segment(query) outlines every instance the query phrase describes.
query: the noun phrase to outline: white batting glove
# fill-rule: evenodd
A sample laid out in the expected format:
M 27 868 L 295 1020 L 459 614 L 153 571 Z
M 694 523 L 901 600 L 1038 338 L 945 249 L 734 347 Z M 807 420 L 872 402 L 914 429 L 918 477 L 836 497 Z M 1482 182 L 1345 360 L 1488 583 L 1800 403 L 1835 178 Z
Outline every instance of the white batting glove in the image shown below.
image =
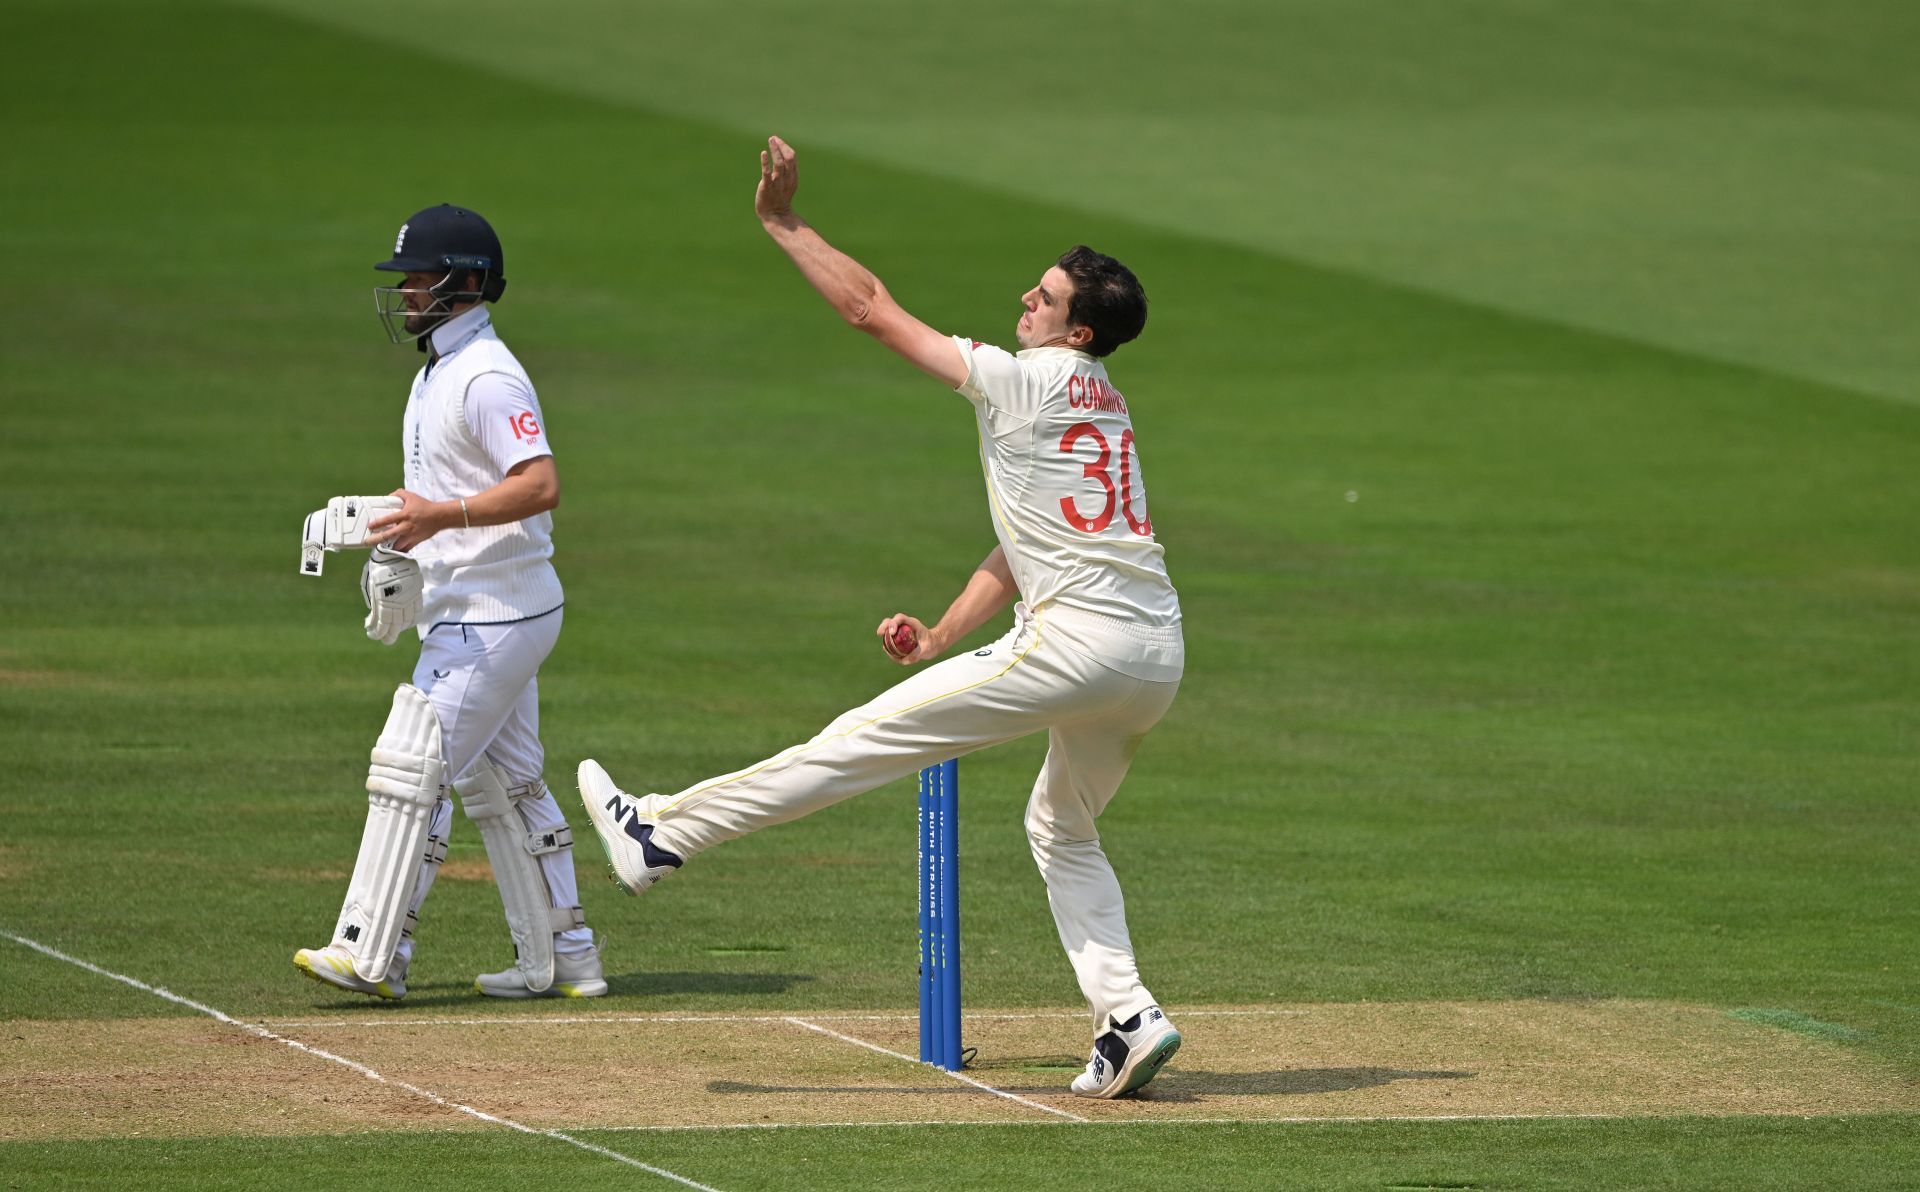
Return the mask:
M 423 579 L 418 563 L 410 557 L 376 545 L 362 570 L 361 591 L 369 611 L 363 625 L 368 637 L 385 645 L 393 645 L 402 632 L 416 624 L 422 608 Z
M 390 496 L 342 496 L 331 498 L 326 507 L 308 515 L 303 525 L 300 574 L 318 576 L 322 574 L 324 553 L 349 548 L 366 546 L 369 524 L 376 516 L 403 508 L 402 499 Z

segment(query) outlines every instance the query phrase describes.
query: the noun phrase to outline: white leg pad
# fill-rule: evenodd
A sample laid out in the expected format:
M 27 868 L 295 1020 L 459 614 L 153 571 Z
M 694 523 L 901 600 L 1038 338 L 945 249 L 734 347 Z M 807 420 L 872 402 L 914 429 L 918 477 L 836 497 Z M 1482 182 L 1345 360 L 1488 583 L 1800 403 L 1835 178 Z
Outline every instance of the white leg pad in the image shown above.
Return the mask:
M 407 910 L 422 867 L 444 857 L 444 843 L 428 838 L 433 810 L 444 789 L 440 727 L 431 703 L 418 688 L 403 684 L 396 691 L 389 718 L 373 750 L 367 783 L 369 810 L 358 857 L 333 943 L 352 954 L 355 973 L 369 982 L 384 980 L 402 935 L 411 931 L 412 914 Z
M 492 868 L 516 951 L 517 963 L 530 990 L 542 993 L 553 981 L 555 934 L 585 924 L 579 907 L 554 908 L 539 857 L 572 846 L 570 828 L 531 833 L 515 806 L 519 798 L 538 797 L 544 789 L 539 781 L 509 789 L 503 772 L 484 754 L 473 772 L 458 784 L 462 807 L 480 831 Z

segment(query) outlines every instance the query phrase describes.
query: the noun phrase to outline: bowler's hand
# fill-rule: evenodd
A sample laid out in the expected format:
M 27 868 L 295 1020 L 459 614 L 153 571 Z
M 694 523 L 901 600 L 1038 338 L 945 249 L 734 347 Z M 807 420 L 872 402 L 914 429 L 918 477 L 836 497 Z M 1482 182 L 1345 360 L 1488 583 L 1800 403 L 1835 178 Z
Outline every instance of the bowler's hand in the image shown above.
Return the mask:
M 876 634 L 889 658 L 904 666 L 910 666 L 937 656 L 943 647 L 936 643 L 937 629 L 928 627 L 916 618 L 906 614 L 896 613 L 882 621 L 876 628 Z M 902 652 L 898 647 L 904 641 L 912 641 L 912 649 Z
M 451 527 L 459 515 L 458 504 L 447 502 L 433 502 L 416 493 L 399 488 L 390 495 L 401 499 L 402 507 L 397 512 L 387 513 L 371 521 L 366 541 L 370 544 L 383 544 L 402 552 L 409 551 L 442 530 Z M 450 504 L 453 509 L 450 517 L 447 511 Z
M 796 155 L 793 149 L 777 135 L 768 139 L 768 149 L 761 153 L 761 176 L 755 199 L 756 212 L 763 222 L 782 218 L 792 214 L 792 203 L 798 184 Z

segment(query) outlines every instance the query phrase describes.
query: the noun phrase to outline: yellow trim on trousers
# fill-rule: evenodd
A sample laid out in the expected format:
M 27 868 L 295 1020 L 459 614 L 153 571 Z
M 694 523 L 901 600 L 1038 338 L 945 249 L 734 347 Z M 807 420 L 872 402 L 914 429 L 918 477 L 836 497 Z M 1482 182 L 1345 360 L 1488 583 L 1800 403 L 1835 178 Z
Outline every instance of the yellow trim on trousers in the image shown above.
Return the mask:
M 838 740 L 889 717 L 904 715 L 942 700 L 948 699 L 1005 677 L 1042 643 L 1035 620 L 1034 641 L 999 672 L 956 689 L 934 696 L 915 704 L 879 715 L 850 726 L 838 733 L 819 736 L 807 742 L 785 750 L 752 769 L 716 779 L 683 793 L 679 798 L 660 808 L 656 818 L 663 817 L 702 793 L 716 786 L 751 778 L 780 762 L 787 760 L 827 741 Z

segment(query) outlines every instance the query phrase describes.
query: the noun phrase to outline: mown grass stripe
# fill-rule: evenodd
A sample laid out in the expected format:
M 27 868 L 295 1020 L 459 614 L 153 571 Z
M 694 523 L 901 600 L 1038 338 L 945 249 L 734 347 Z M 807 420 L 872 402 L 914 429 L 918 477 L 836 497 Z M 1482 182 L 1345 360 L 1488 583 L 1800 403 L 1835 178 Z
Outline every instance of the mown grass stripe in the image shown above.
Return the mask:
M 591 1127 L 598 1133 L 665 1133 L 943 1127 L 1010 1126 L 1052 1128 L 1080 1125 L 1099 1127 L 1257 1126 L 1390 1123 L 1394 1124 L 1565 1121 L 1651 1121 L 1647 1114 L 1619 1113 L 1514 1113 L 1508 1114 L 1366 1115 L 1251 1117 L 1192 1117 L 1081 1119 L 1047 1119 L 1007 1121 L 984 1119 L 920 1119 L 881 1121 L 704 1123 L 696 1124 L 643 1124 Z M 1814 1115 L 1844 1120 L 1855 1115 Z
M 264 1025 L 289 1029 L 438 1026 L 443 1027 L 534 1025 L 738 1023 L 785 1023 L 793 1016 L 784 1014 L 765 1015 L 710 1013 L 609 1014 L 599 1015 L 568 1015 L 508 1014 L 462 1018 L 282 1019 L 263 1020 Z M 1051 1020 L 1060 1019 L 1085 1020 L 1086 1012 L 1078 1010 L 1034 1012 L 966 1013 L 965 1022 Z M 1242 1010 L 1179 1010 L 1181 1018 L 1297 1017 L 1311 1014 L 1310 1010 L 1277 1008 Z M 852 1021 L 917 1022 L 916 1013 L 809 1013 L 804 1017 L 817 1022 Z
M 1785 1009 L 1759 1008 L 1741 1008 L 1728 1011 L 1729 1016 L 1740 1021 L 1775 1028 L 1810 1037 L 1827 1040 L 1849 1042 L 1861 1041 L 1870 1037 L 1868 1032 L 1838 1024 L 1823 1022 L 1801 1012 Z

